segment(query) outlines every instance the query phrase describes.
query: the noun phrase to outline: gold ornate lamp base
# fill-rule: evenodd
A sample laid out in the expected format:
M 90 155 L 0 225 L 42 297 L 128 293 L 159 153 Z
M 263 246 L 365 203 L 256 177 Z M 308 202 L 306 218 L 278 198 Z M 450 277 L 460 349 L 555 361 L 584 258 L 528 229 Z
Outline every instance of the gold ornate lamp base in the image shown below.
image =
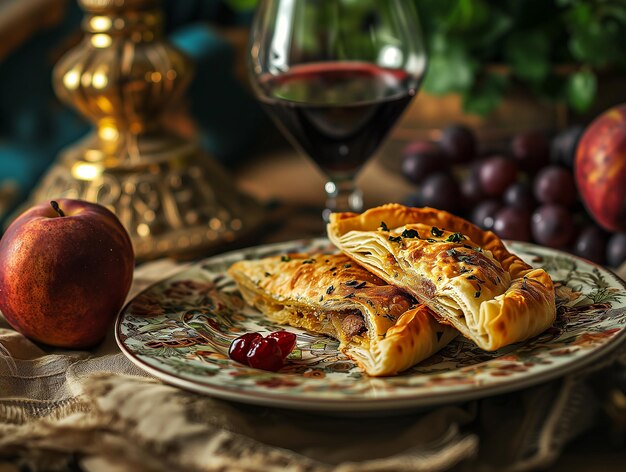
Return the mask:
M 62 197 L 83 199 L 104 205 L 116 214 L 130 233 L 137 258 L 146 259 L 167 255 L 181 257 L 194 255 L 220 247 L 259 226 L 265 212 L 256 201 L 236 191 L 231 180 L 224 170 L 192 143 L 171 137 L 143 136 L 139 139 L 132 135 L 126 138 L 135 141 L 133 146 L 121 139 L 120 143 L 139 152 L 137 162 L 128 157 L 120 160 L 125 163 L 107 167 L 104 163 L 108 160 L 120 161 L 116 157 L 102 158 L 102 143 L 94 132 L 81 142 L 67 149 L 49 171 L 31 197 L 32 203 Z
M 137 257 L 143 259 L 166 255 L 183 256 L 219 247 L 259 225 L 264 211 L 254 200 L 238 193 L 222 169 L 200 149 L 195 140 L 185 138 L 167 126 L 168 111 L 175 107 L 189 81 L 192 66 L 187 58 L 162 38 L 162 19 L 157 0 L 79 0 L 87 14 L 83 24 L 84 40 L 60 60 L 54 70 L 54 86 L 59 98 L 77 109 L 96 125 L 96 130 L 81 141 L 65 150 L 31 196 L 31 203 L 64 196 L 96 202 L 109 208 L 119 217 L 131 236 Z

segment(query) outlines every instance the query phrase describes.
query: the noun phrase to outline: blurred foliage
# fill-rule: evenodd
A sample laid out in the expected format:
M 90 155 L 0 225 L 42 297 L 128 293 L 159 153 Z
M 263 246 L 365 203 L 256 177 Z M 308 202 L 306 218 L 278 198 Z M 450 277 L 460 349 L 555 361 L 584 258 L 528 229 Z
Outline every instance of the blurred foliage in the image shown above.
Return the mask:
M 584 112 L 592 105 L 597 92 L 597 73 L 605 71 L 626 72 L 626 52 L 623 47 L 626 36 L 626 0 L 417 0 L 426 37 L 429 39 L 430 67 L 424 86 L 425 90 L 434 95 L 455 92 L 462 95 L 466 112 L 486 114 L 493 110 L 512 86 L 522 84 L 542 98 L 564 102 L 574 110 Z
M 626 37 L 626 0 L 416 0 L 429 50 L 429 68 L 424 85 L 426 91 L 435 95 L 457 93 L 462 96 L 465 110 L 470 113 L 485 115 L 492 111 L 512 87 L 522 84 L 540 98 L 565 103 L 575 111 L 584 112 L 593 104 L 597 91 L 597 74 L 604 72 L 626 73 L 626 52 L 624 48 Z M 233 8 L 248 9 L 253 7 L 257 0 L 227 0 Z M 368 4 L 370 13 L 373 6 L 371 0 L 360 0 L 365 9 Z
M 228 5 L 235 10 L 240 11 L 246 11 L 251 9 L 255 7 L 257 3 L 257 0 L 224 0 Z

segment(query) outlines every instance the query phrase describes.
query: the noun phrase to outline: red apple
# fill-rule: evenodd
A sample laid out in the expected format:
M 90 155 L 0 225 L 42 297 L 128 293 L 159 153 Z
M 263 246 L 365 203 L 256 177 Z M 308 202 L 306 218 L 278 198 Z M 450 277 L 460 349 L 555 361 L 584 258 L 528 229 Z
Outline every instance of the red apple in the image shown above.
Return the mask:
M 134 254 L 129 236 L 115 215 L 100 205 L 77 200 L 60 199 L 56 202 L 42 203 L 25 212 L 12 223 L 0 241 L 0 309 L 11 326 L 33 340 L 57 347 L 74 348 L 91 348 L 103 339 L 110 324 L 122 306 L 130 288 L 134 266 Z
M 626 231 L 626 103 L 609 110 L 594 120 L 584 133 L 578 145 L 575 163 L 575 173 L 577 185 L 582 199 L 588 211 L 601 226 L 610 231 Z

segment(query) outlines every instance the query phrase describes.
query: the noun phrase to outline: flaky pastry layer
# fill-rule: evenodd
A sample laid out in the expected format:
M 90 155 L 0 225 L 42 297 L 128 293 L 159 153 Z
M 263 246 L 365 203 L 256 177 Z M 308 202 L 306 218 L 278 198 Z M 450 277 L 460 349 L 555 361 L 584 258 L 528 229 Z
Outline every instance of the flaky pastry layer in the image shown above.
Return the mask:
M 290 254 L 257 260 L 236 262 L 227 272 L 236 281 L 245 300 L 275 322 L 288 325 L 331 336 L 340 341 L 340 350 L 356 362 L 363 371 L 372 376 L 392 375 L 407 369 L 436 352 L 456 336 L 457 332 L 453 328 L 438 323 L 429 309 L 422 305 L 416 305 L 415 300 L 403 290 L 388 284 L 344 255 L 335 254 L 325 255 Z
M 556 314 L 553 282 L 543 269 L 534 269 L 508 250 L 497 236 L 449 213 L 429 208 L 411 208 L 396 204 L 389 204 L 361 213 L 333 213 L 327 228 L 329 239 L 344 253 L 387 282 L 408 291 L 433 310 L 441 322 L 449 323 L 483 349 L 490 351 L 539 334 L 553 324 Z

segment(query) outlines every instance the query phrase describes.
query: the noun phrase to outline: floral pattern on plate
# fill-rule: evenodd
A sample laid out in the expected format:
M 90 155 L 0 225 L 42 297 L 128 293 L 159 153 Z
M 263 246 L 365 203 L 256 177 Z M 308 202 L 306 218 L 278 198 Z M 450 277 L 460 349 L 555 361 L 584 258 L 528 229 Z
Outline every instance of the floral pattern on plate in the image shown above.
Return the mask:
M 334 248 L 324 239 L 291 242 L 246 249 L 207 259 L 143 291 L 123 309 L 116 324 L 116 338 L 123 352 L 139 366 L 167 382 L 222 398 L 260 404 L 312 410 L 369 411 L 419 407 L 469 399 L 521 388 L 562 375 L 597 359 L 616 346 L 626 331 L 626 291 L 621 281 L 609 271 L 567 254 L 529 244 L 510 242 L 509 248 L 533 266 L 546 268 L 555 282 L 557 298 L 557 320 L 553 327 L 532 339 L 489 353 L 460 337 L 438 353 L 400 375 L 386 378 L 371 378 L 361 373 L 355 364 L 338 351 L 338 341 L 293 328 L 278 326 L 244 303 L 234 283 L 224 272 L 234 261 L 297 252 L 335 252 Z M 230 343 L 241 334 L 255 331 L 265 335 L 278 329 L 286 329 L 297 334 L 297 345 L 283 369 L 276 373 L 254 369 L 230 360 L 227 354 Z

